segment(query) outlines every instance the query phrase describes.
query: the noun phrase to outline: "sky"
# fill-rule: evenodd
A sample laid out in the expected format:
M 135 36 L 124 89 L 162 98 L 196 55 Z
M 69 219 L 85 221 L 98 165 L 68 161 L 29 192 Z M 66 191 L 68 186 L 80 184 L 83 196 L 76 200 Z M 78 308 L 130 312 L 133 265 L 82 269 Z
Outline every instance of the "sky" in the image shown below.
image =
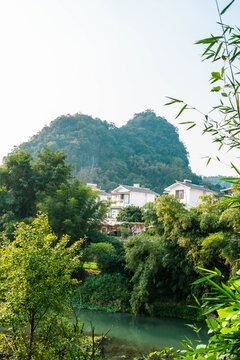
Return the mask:
M 60 115 L 81 112 L 122 126 L 137 113 L 152 108 L 157 115 L 165 117 L 169 122 L 177 126 L 176 118 L 177 108 L 164 106 L 167 96 L 183 99 L 203 112 L 208 112 L 217 100 L 215 95 L 209 93 L 210 87 L 209 80 L 211 71 L 215 70 L 212 64 L 201 61 L 202 47 L 193 44 L 198 40 L 218 32 L 218 20 L 215 0 L 20 0 L 0 0 L 0 110 L 1 120 L 0 143 L 0 161 L 17 145 L 27 140 Z M 238 164 L 237 152 L 220 153 L 221 162 L 213 161 L 206 167 L 206 156 L 217 156 L 217 149 L 208 135 L 201 136 L 201 130 L 198 126 L 191 131 L 180 125 L 178 129 L 180 138 L 184 143 L 189 153 L 190 166 L 194 172 L 200 175 L 235 175 L 229 163 Z M 237 0 L 223 19 L 228 23 L 239 26 L 240 1 Z M 196 120 L 201 124 L 201 117 L 195 112 L 185 114 L 182 120 Z M 230 0 L 219 0 L 220 7 L 226 6 Z

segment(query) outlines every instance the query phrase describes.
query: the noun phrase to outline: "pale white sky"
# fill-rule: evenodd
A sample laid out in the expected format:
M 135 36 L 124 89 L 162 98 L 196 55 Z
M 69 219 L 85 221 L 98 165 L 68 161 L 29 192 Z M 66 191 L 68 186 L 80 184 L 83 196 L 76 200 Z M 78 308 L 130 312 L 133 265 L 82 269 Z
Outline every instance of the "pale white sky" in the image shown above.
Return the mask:
M 193 43 L 216 32 L 218 19 L 214 0 L 20 0 L 0 0 L 0 100 L 1 127 L 0 138 L 0 159 L 8 153 L 13 147 L 28 139 L 57 117 L 64 114 L 80 112 L 114 123 L 118 126 L 125 124 L 136 113 L 151 108 L 172 123 L 177 124 L 174 119 L 177 109 L 163 106 L 167 96 L 181 98 L 204 111 L 208 111 L 216 101 L 209 93 L 209 75 L 213 65 L 201 62 L 201 48 Z M 216 147 L 212 146 L 210 137 L 202 136 L 200 129 L 196 128 L 190 132 L 181 126 L 178 131 L 190 154 L 190 165 L 195 173 L 208 175 L 233 174 L 229 166 L 215 162 L 210 163 L 207 168 L 203 156 L 216 155 Z M 225 20 L 234 25 L 239 25 L 240 2 L 237 0 Z M 230 153 L 221 157 L 226 164 L 232 161 L 237 165 L 237 160 Z M 186 119 L 197 118 L 197 113 L 186 114 Z M 225 6 L 230 0 L 220 0 L 220 5 Z

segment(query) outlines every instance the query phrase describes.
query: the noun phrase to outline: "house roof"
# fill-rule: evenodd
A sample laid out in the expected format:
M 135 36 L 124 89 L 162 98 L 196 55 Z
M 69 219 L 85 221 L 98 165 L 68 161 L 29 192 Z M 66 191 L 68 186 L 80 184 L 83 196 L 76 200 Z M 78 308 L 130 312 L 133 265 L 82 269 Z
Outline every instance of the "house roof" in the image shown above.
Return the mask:
M 232 192 L 237 191 L 232 188 L 227 188 L 225 189 L 220 190 L 221 192 L 225 193 L 229 192 Z
M 99 190 L 98 193 L 98 195 L 105 196 L 110 196 L 112 195 L 108 193 L 104 190 Z
M 180 185 L 193 189 L 197 190 L 201 190 L 205 192 L 209 192 L 213 194 L 217 194 L 217 193 L 207 188 L 206 188 L 202 185 L 193 184 L 190 182 L 185 182 L 175 181 L 177 182 L 164 189 L 165 191 L 170 190 L 175 187 L 175 186 Z
M 122 187 L 129 191 L 135 192 L 139 192 L 144 193 L 153 194 L 157 196 L 159 196 L 159 194 L 153 191 L 148 188 L 137 187 L 135 186 L 123 185 L 119 185 L 117 188 L 112 191 L 112 193 L 118 192 L 119 187 Z

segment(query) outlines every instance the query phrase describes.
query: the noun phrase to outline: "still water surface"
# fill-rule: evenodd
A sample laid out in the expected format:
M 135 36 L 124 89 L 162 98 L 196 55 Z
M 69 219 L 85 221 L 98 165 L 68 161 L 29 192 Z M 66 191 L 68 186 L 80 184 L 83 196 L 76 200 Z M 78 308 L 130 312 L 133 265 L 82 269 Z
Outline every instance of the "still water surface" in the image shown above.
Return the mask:
M 110 329 L 108 336 L 112 337 L 123 343 L 128 343 L 137 347 L 146 349 L 160 349 L 164 347 L 172 347 L 177 348 L 181 347 L 181 341 L 187 337 L 193 341 L 197 339 L 196 335 L 190 327 L 186 325 L 192 322 L 186 320 L 165 318 L 137 317 L 129 314 L 117 313 L 108 313 L 99 311 L 81 310 L 80 313 L 80 319 L 84 324 L 84 331 L 90 331 L 90 322 L 91 320 L 97 334 L 104 334 Z M 207 338 L 207 332 L 204 324 L 201 324 L 202 330 L 200 333 L 201 340 L 206 342 Z

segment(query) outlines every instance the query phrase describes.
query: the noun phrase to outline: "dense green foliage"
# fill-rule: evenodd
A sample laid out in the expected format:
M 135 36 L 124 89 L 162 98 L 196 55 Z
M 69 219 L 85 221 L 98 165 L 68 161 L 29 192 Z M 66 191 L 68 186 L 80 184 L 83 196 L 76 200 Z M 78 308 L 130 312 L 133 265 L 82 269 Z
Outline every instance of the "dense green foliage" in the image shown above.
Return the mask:
M 50 223 L 55 232 L 59 235 L 64 234 L 70 235 L 72 242 L 87 234 L 91 230 L 100 227 L 102 219 L 104 218 L 107 209 L 104 204 L 97 200 L 97 194 L 88 187 L 81 184 L 79 180 L 75 179 L 72 183 L 62 183 L 57 190 L 49 195 L 43 193 L 42 201 L 37 204 L 37 208 L 43 212 L 48 214 Z
M 239 221 L 240 215 L 240 209 L 229 209 L 221 202 L 216 204 L 213 196 L 204 196 L 200 205 L 189 210 L 184 207 L 180 200 L 168 195 L 163 195 L 154 203 L 148 204 L 143 208 L 142 212 L 146 227 L 146 232 L 139 235 L 130 237 L 122 243 L 116 238 L 93 232 L 89 237 L 89 241 L 84 250 L 83 261 L 96 261 L 98 267 L 101 271 L 101 275 L 91 279 L 87 279 L 84 285 L 84 293 L 88 295 L 85 302 L 94 306 L 100 306 L 96 296 L 90 296 L 94 283 L 101 294 L 101 304 L 106 294 L 105 305 L 111 308 L 113 303 L 118 301 L 118 297 L 125 292 L 125 286 L 120 281 L 119 286 L 110 300 L 104 281 L 96 280 L 99 276 L 110 275 L 121 275 L 128 286 L 128 306 L 134 314 L 144 313 L 154 315 L 160 315 L 161 311 L 178 316 L 186 316 L 186 309 L 178 313 L 170 309 L 176 305 L 185 305 L 193 302 L 193 295 L 201 296 L 209 290 L 206 284 L 191 285 L 200 276 L 197 267 L 206 267 L 213 270 L 217 266 L 227 280 L 234 269 L 234 265 L 240 251 Z
M 36 161 L 33 159 L 30 154 L 21 150 L 10 155 L 5 159 L 4 164 L 0 169 L 0 231 L 3 231 L 12 238 L 14 229 L 14 224 L 19 221 L 31 222 L 39 210 L 49 215 L 49 221 L 53 229 L 57 235 L 67 234 L 71 236 L 71 241 L 75 241 L 84 236 L 91 230 L 98 228 L 107 211 L 106 207 L 102 201 L 96 201 L 98 197 L 96 192 L 92 191 L 89 187 L 82 185 L 78 179 L 72 179 L 71 175 L 72 169 L 71 165 L 66 164 L 66 156 L 63 151 L 54 152 L 46 147 L 42 152 L 38 152 Z
M 90 343 L 81 333 L 77 324 L 73 325 L 66 320 L 69 315 L 69 302 L 71 294 L 77 284 L 77 280 L 72 280 L 71 276 L 74 270 L 79 267 L 79 250 L 82 242 L 75 242 L 74 246 L 69 247 L 67 235 L 59 239 L 52 233 L 46 216 L 40 215 L 30 226 L 23 223 L 18 225 L 14 241 L 10 242 L 6 240 L 0 251 L 1 262 L 0 267 L 1 286 L 0 291 L 1 302 L 0 307 L 0 326 L 4 328 L 4 333 L 0 333 L 0 357 L 4 359 L 41 360 L 60 359 L 93 359 L 89 353 L 91 348 Z
M 186 148 L 180 141 L 176 129 L 162 117 L 157 117 L 153 111 L 145 111 L 134 116 L 126 125 L 117 129 L 113 124 L 81 114 L 62 116 L 53 121 L 50 125 L 45 127 L 27 143 L 22 144 L 20 148 L 29 152 L 35 159 L 38 150 L 41 150 L 44 146 L 51 147 L 54 151 L 63 149 L 68 155 L 68 160 L 75 165 L 74 174 L 84 183 L 90 182 L 95 183 L 107 190 L 111 190 L 121 184 L 128 184 L 139 183 L 159 193 L 168 185 L 175 182 L 175 179 L 191 179 L 195 184 L 202 180 L 190 171 Z
M 170 300 L 177 303 L 181 302 L 185 303 L 191 300 L 193 294 L 199 296 L 208 290 L 203 284 L 193 287 L 192 283 L 198 278 L 199 274 L 197 267 L 206 267 L 213 270 L 217 266 L 227 279 L 234 267 L 234 263 L 240 252 L 240 237 L 238 231 L 237 221 L 240 215 L 240 209 L 223 209 L 221 203 L 216 206 L 213 196 L 204 196 L 202 204 L 187 211 L 180 200 L 168 195 L 161 195 L 151 209 L 147 217 L 147 223 L 153 217 L 152 225 L 147 233 L 131 237 L 124 243 L 126 252 L 126 266 L 131 271 L 133 288 L 130 302 L 132 310 L 135 314 L 140 313 L 154 313 L 154 306 L 159 303 L 169 303 Z
M 128 272 L 125 267 L 126 263 L 125 256 L 125 250 L 122 242 L 117 239 L 117 238 L 105 235 L 100 233 L 96 231 L 89 232 L 88 242 L 90 245 L 85 248 L 83 255 L 83 260 L 88 259 L 89 249 L 90 247 L 91 256 L 95 256 L 98 266 L 102 273 L 109 273 L 107 274 L 118 273 L 128 276 Z M 100 249 L 103 249 L 103 244 L 107 244 L 110 251 L 100 251 Z M 96 248 L 93 244 L 99 244 L 100 242 L 101 246 Z
M 86 306 L 93 309 L 108 309 L 114 312 L 117 311 L 123 311 L 121 312 L 129 311 L 129 302 L 131 286 L 127 278 L 119 273 L 112 274 L 100 274 L 102 275 L 88 277 L 84 283 L 81 287 L 81 293 L 82 307 Z
M 81 295 L 81 306 L 86 307 L 90 309 L 110 311 L 130 311 L 130 306 L 129 301 L 132 288 L 129 273 L 125 267 L 126 263 L 125 256 L 125 250 L 122 242 L 116 238 L 99 233 L 95 231 L 91 231 L 89 234 L 89 239 L 84 249 L 82 260 L 84 262 L 93 261 L 97 264 L 97 268 L 102 272 L 98 275 L 87 276 L 84 281 L 80 289 Z
M 117 215 L 117 221 L 126 222 L 143 222 L 142 214 L 141 209 L 140 207 L 132 205 L 130 205 L 121 209 Z

